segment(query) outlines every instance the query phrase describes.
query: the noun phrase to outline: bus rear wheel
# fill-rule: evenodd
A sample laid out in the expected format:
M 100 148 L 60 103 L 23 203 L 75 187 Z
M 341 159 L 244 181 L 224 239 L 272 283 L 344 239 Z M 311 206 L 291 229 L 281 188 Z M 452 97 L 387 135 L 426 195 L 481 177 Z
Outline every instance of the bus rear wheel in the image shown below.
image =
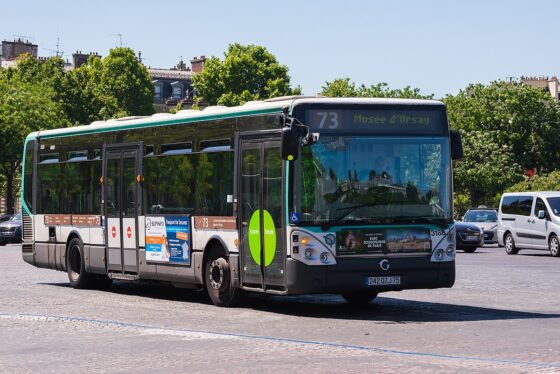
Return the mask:
M 349 293 L 344 293 L 340 295 L 350 304 L 353 305 L 367 305 L 377 297 L 378 293 L 373 291 L 361 291 Z
M 74 237 L 69 244 L 66 259 L 66 266 L 70 284 L 73 288 L 82 289 L 90 288 L 94 285 L 95 279 L 94 275 L 85 270 L 84 254 L 83 245 L 80 239 Z
M 211 248 L 206 260 L 205 270 L 205 283 L 208 294 L 213 304 L 220 307 L 229 307 L 237 305 L 241 299 L 242 290 L 233 287 L 231 280 L 231 271 L 229 262 L 222 248 L 218 247 Z

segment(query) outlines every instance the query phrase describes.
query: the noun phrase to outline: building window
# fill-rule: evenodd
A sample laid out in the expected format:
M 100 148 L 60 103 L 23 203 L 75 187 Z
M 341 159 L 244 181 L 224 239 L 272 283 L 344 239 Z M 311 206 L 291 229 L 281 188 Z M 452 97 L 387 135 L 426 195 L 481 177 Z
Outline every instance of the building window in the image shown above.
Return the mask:
M 161 100 L 163 97 L 162 88 L 161 84 L 154 84 L 154 98 L 157 100 Z
M 179 101 L 180 100 L 182 100 L 183 96 L 184 88 L 183 84 L 177 81 L 172 83 L 171 82 L 172 90 L 172 98 Z

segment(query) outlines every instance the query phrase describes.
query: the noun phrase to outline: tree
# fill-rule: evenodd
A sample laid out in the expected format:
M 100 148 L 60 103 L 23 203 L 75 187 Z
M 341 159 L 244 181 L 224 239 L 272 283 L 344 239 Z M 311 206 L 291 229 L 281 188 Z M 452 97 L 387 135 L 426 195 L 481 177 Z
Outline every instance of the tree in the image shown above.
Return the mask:
M 478 131 L 461 131 L 464 153 L 464 159 L 453 162 L 454 180 L 454 191 L 465 193 L 469 197 L 470 206 L 477 206 L 482 204 L 492 206 L 496 205 L 495 196 L 508 187 L 522 179 L 522 168 L 516 161 L 511 146 L 499 143 L 496 138 L 496 132 Z
M 250 100 L 261 100 L 279 96 L 297 94 L 301 91 L 299 87 L 293 90 L 290 86 L 290 79 L 287 66 L 279 64 L 276 57 L 261 46 L 235 44 L 230 44 L 223 61 L 216 57 L 212 57 L 206 60 L 203 71 L 193 76 L 193 84 L 198 93 L 211 105 L 239 105 Z
M 560 171 L 553 171 L 546 174 L 538 174 L 533 177 L 525 176 L 522 181 L 508 188 L 505 192 L 514 192 L 537 191 L 560 191 Z
M 22 146 L 25 138 L 29 133 L 43 129 L 59 127 L 67 124 L 67 119 L 61 106 L 51 99 L 56 94 L 47 85 L 43 86 L 27 82 L 13 72 L 0 72 L 0 150 L 0 172 L 6 180 L 6 196 L 8 213 L 13 213 L 14 203 L 14 182 L 21 165 L 22 157 Z
M 523 179 L 524 172 L 530 168 L 545 173 L 560 167 L 560 156 L 556 150 L 556 140 L 560 135 L 560 113 L 559 106 L 547 92 L 516 82 L 507 82 L 499 81 L 488 85 L 472 84 L 455 96 L 449 96 L 444 99 L 447 106 L 450 126 L 461 130 L 464 150 L 464 159 L 454 163 L 454 179 L 456 192 L 469 195 L 470 205 L 486 204 L 496 205 L 496 196 L 513 184 Z
M 405 98 L 428 99 L 433 99 L 434 95 L 424 95 L 420 93 L 420 89 L 407 86 L 402 89 L 393 89 L 389 88 L 388 84 L 384 82 L 379 83 L 375 85 L 367 86 L 363 84 L 358 86 L 348 78 L 337 78 L 330 82 L 325 82 L 325 84 L 322 88 L 321 95 L 331 97 L 370 97 L 393 98 Z
M 510 147 L 516 162 L 525 170 L 534 168 L 538 170 L 547 172 L 560 167 L 560 155 L 557 151 L 556 140 L 560 134 L 560 108 L 551 96 L 543 90 L 516 82 L 507 82 L 499 81 L 486 86 L 481 84 L 470 85 L 465 89 L 460 91 L 458 95 L 445 97 L 445 101 L 451 126 L 467 131 L 474 131 L 493 132 L 495 141 L 502 145 Z
M 130 48 L 115 48 L 110 50 L 109 55 L 102 59 L 97 56 L 92 56 L 88 59 L 88 63 L 71 72 L 71 80 L 82 90 L 77 95 L 77 101 L 85 102 L 84 109 L 77 118 L 85 124 L 94 121 L 133 115 L 150 115 L 154 113 L 153 100 L 153 85 L 146 67 L 139 62 Z

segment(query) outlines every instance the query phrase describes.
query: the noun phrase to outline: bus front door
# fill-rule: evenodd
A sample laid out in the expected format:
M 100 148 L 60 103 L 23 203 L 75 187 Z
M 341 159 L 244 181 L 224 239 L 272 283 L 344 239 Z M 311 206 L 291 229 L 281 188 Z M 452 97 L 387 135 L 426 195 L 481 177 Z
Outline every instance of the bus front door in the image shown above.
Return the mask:
M 138 230 L 137 217 L 140 208 L 139 189 L 141 176 L 140 153 L 141 148 L 138 144 L 130 146 L 105 146 L 103 160 L 104 165 L 103 172 L 103 201 L 106 230 L 106 248 L 107 268 L 108 272 L 113 274 L 115 278 L 138 275 Z
M 285 291 L 285 275 L 286 251 L 283 245 L 284 241 L 282 224 L 283 166 L 280 150 L 280 141 L 269 139 L 242 139 L 240 141 L 240 150 L 239 173 L 240 177 L 238 203 L 241 241 L 240 268 L 242 286 L 247 289 L 260 289 L 266 291 Z

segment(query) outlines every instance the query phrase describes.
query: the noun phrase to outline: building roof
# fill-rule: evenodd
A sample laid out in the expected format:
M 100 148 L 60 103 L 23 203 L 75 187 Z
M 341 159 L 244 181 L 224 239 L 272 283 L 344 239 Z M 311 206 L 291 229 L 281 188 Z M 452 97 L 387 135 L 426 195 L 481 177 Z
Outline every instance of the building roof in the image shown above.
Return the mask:
M 177 79 L 186 80 L 191 79 L 192 75 L 191 71 L 180 70 L 164 69 L 160 69 L 148 68 L 148 71 L 152 79 Z

